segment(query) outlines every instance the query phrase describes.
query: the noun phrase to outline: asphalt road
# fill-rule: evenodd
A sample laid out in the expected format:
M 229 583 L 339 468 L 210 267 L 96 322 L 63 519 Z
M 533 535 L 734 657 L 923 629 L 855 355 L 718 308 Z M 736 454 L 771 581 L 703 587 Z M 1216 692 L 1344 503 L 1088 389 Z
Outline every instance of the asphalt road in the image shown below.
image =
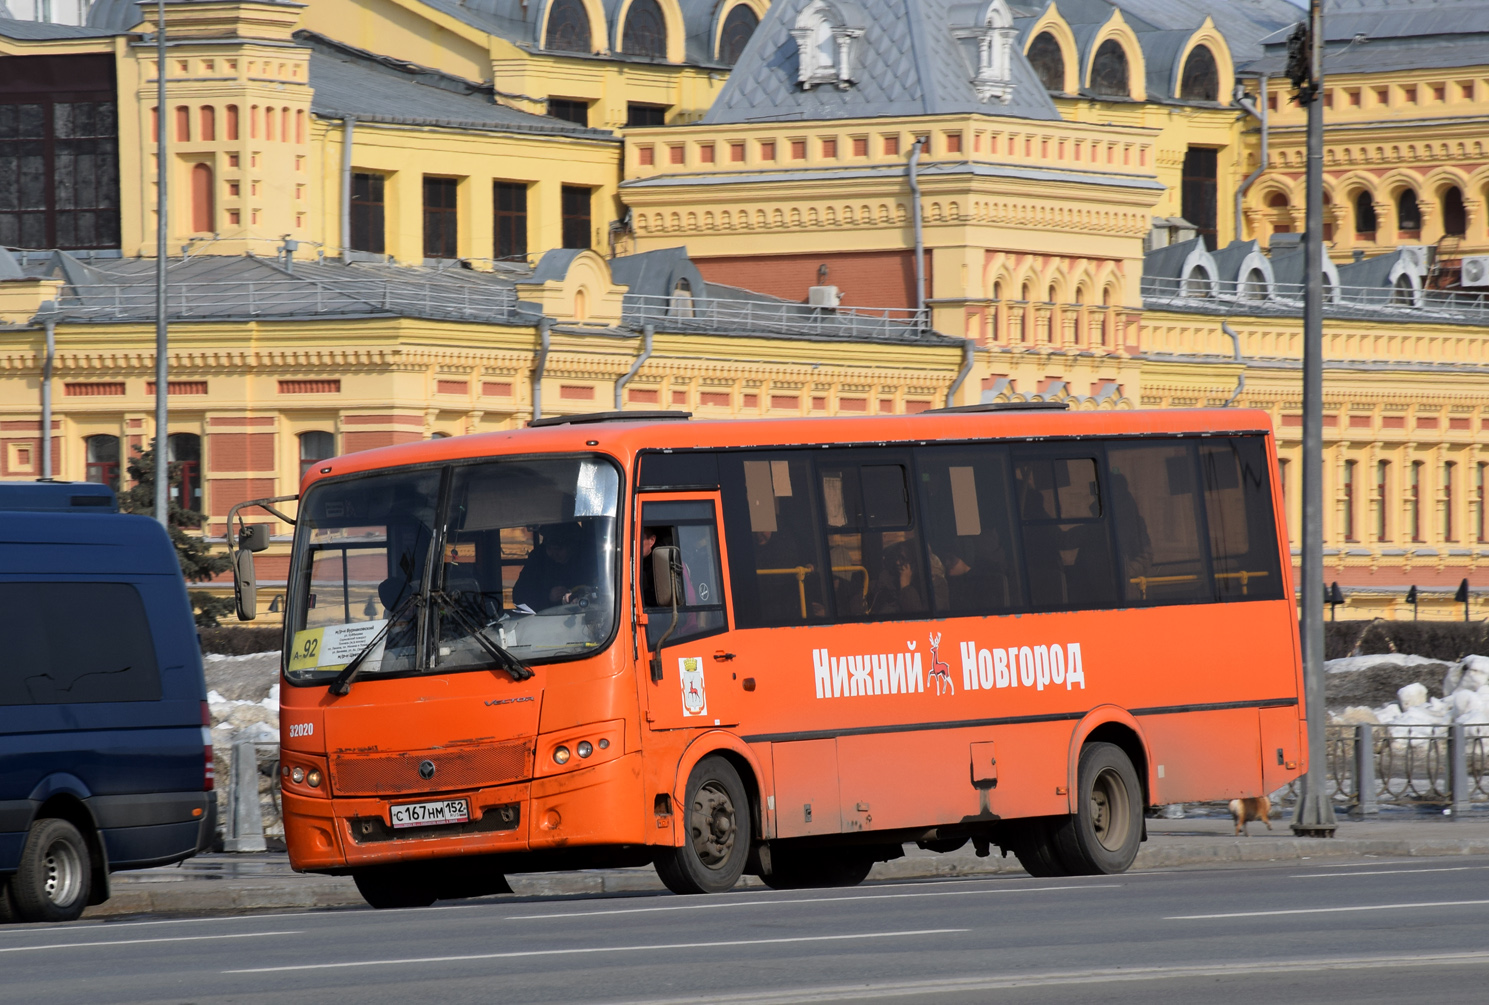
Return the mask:
M 851 890 L 776 892 L 752 890 L 696 899 L 659 894 L 601 897 L 497 898 L 403 911 L 344 910 L 185 919 L 143 919 L 0 928 L 0 998 L 7 1002 L 347 1002 L 651 1003 L 928 1002 L 937 1003 L 1382 1002 L 1484 1003 L 1489 994 L 1489 856 L 1443 860 L 1345 860 L 1050 880 L 1009 874 L 975 879 L 868 884 Z

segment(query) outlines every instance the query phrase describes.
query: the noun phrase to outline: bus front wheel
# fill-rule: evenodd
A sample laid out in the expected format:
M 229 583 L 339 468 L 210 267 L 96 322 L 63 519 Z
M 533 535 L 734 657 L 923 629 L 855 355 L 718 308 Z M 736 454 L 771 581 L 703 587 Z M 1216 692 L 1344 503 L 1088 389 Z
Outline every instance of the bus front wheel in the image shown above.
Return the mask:
M 751 844 L 751 814 L 745 788 L 735 768 L 723 757 L 711 756 L 699 761 L 689 776 L 684 807 L 685 841 L 681 847 L 660 849 L 655 860 L 657 872 L 668 889 L 677 894 L 716 893 L 733 889 L 743 873 Z
M 1072 874 L 1114 874 L 1126 871 L 1136 857 L 1142 838 L 1142 789 L 1131 760 L 1121 748 L 1111 743 L 1087 743 L 1082 749 L 1078 765 L 1077 811 L 1055 829 L 1055 844 L 1061 861 Z

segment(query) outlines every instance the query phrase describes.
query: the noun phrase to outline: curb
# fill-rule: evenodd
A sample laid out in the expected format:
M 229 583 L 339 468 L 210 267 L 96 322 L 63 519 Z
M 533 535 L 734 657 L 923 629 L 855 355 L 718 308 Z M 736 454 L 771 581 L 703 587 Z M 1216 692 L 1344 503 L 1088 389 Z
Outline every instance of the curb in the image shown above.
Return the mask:
M 196 914 L 362 907 L 364 903 L 351 878 L 288 874 L 269 880 L 198 879 L 172 882 L 116 875 L 112 899 L 85 911 L 84 919 L 139 914 Z M 1489 855 L 1489 838 L 1377 838 L 1313 839 L 1281 837 L 1219 838 L 1198 840 L 1151 839 L 1139 853 L 1132 869 L 1136 871 L 1190 867 L 1357 857 L 1420 858 Z M 651 868 L 521 874 L 508 878 L 516 897 L 536 897 L 661 892 L 666 889 Z M 1024 873 L 1016 858 L 995 853 L 979 860 L 969 849 L 948 855 L 914 854 L 875 866 L 869 881 L 975 877 Z M 757 877 L 745 876 L 739 889 L 764 889 Z

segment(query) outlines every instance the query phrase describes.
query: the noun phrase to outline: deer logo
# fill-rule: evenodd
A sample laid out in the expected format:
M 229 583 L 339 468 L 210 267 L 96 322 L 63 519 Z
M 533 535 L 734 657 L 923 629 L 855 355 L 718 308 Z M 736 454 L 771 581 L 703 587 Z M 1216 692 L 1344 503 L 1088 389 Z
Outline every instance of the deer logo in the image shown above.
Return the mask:
M 940 633 L 931 633 L 929 637 L 930 645 L 930 665 L 928 676 L 935 683 L 937 696 L 943 695 L 943 689 L 949 689 L 951 694 L 956 694 L 949 664 L 939 659 L 938 652 L 942 637 Z

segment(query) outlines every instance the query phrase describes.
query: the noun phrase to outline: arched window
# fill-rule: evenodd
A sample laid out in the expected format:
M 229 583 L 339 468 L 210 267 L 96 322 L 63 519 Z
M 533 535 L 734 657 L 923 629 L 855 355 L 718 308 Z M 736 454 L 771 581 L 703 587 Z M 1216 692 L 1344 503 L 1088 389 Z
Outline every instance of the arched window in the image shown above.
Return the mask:
M 1114 39 L 1108 39 L 1098 48 L 1092 67 L 1089 88 L 1095 94 L 1105 96 L 1130 97 L 1128 60 L 1124 48 Z
M 449 438 L 451 434 L 440 431 L 433 431 L 430 435 L 430 439 L 433 440 Z
M 1442 193 L 1442 215 L 1444 234 L 1448 236 L 1464 236 L 1466 232 L 1466 213 L 1461 190 L 1454 185 Z
M 582 0 L 555 0 L 550 9 L 546 34 L 545 47 L 551 50 L 588 53 L 593 52 L 591 28 L 588 14 Z
M 631 55 L 665 59 L 667 52 L 666 28 L 662 10 L 657 0 L 633 0 L 627 13 L 622 36 L 622 52 Z
M 187 433 L 176 433 L 167 436 L 167 460 L 174 474 L 179 473 L 179 483 L 171 486 L 172 496 L 177 506 L 184 510 L 202 513 L 202 486 L 200 469 L 201 453 L 201 441 L 199 435 Z
M 681 278 L 676 281 L 671 294 L 671 306 L 670 315 L 678 317 L 694 317 L 693 296 L 690 282 L 685 278 Z
M 1267 284 L 1265 274 L 1259 268 L 1253 268 L 1248 271 L 1241 284 L 1241 298 L 1248 300 L 1262 300 L 1266 298 L 1267 290 Z
M 1182 289 L 1182 296 L 1188 298 L 1209 298 L 1211 290 L 1211 277 L 1205 268 L 1197 265 L 1192 267 L 1184 279 Z
M 1356 196 L 1354 205 L 1355 215 L 1355 230 L 1357 234 L 1373 236 L 1377 229 L 1377 218 L 1373 198 L 1370 192 L 1361 190 Z
M 750 7 L 742 3 L 732 8 L 726 18 L 720 35 L 718 58 L 719 62 L 732 66 L 738 61 L 746 45 L 758 25 L 758 18 Z
M 1392 286 L 1391 304 L 1398 306 L 1414 306 L 1416 297 L 1415 287 L 1408 275 L 1404 273 L 1397 277 Z
M 239 109 L 237 105 L 230 104 L 226 106 L 225 139 L 231 141 L 239 140 Z
M 195 233 L 209 233 L 215 231 L 215 199 L 213 171 L 209 164 L 197 163 L 192 167 L 191 184 L 192 228 Z
M 1065 92 L 1065 71 L 1063 53 L 1054 36 L 1049 32 L 1043 32 L 1032 41 L 1027 53 L 1027 57 L 1045 89 L 1049 91 Z
M 1204 45 L 1197 45 L 1191 51 L 1185 63 L 1181 77 L 1180 100 L 1209 101 L 1217 101 L 1220 89 L 1218 68 L 1211 49 Z
M 102 434 L 85 438 L 85 481 L 107 485 L 117 491 L 119 487 L 119 473 L 120 441 L 118 436 Z
M 205 141 L 215 141 L 216 137 L 215 120 L 215 110 L 213 106 L 205 105 L 199 109 L 200 127 L 200 140 Z
M 1289 201 L 1286 193 L 1276 192 L 1268 197 L 1267 203 L 1269 207 L 1273 208 L 1286 209 L 1289 205 Z
M 335 456 L 334 434 L 324 431 L 310 431 L 298 434 L 299 446 L 300 474 L 302 478 L 317 462 Z
M 1421 216 L 1420 209 L 1415 192 L 1411 188 L 1402 190 L 1397 199 L 1398 229 L 1404 231 L 1416 231 L 1421 229 Z

